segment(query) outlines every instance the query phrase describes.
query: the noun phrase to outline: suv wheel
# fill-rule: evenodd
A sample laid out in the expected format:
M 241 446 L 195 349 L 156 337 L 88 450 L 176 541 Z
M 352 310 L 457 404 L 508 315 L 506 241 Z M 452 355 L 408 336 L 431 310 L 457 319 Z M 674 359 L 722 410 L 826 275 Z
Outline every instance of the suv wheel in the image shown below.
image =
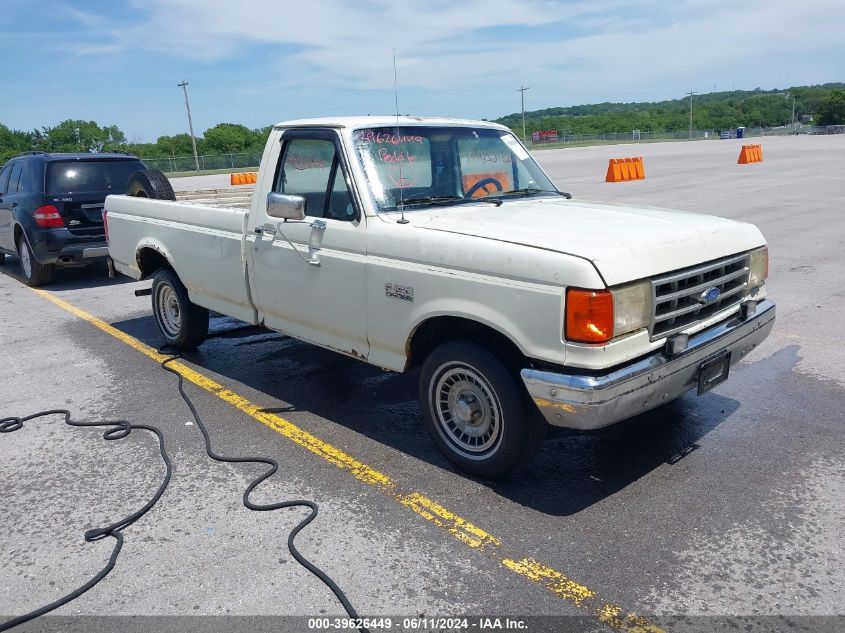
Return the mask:
M 21 270 L 26 284 L 31 287 L 35 287 L 43 285 L 49 282 L 52 276 L 53 270 L 53 266 L 49 264 L 41 264 L 34 256 L 24 235 L 20 235 L 18 242 L 18 253 L 20 258 Z
M 174 272 L 163 267 L 154 275 L 152 289 L 152 307 L 157 326 L 169 345 L 174 348 L 182 351 L 194 349 L 202 343 L 207 335 L 209 323 L 209 314 L 207 309 L 190 302 L 187 290 Z
M 444 344 L 433 351 L 423 364 L 420 380 L 420 400 L 424 425 L 437 445 L 451 461 L 468 472 L 488 478 L 499 478 L 531 459 L 541 447 L 547 425 L 509 368 L 494 355 L 476 343 L 457 341 Z

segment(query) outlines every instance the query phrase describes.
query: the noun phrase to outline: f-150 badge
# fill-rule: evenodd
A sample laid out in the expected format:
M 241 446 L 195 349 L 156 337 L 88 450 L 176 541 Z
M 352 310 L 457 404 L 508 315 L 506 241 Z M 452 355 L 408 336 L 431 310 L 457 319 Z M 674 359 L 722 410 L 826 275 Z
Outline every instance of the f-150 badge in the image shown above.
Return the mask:
M 412 302 L 414 301 L 414 287 L 404 286 L 389 282 L 385 284 L 385 292 L 386 296 Z

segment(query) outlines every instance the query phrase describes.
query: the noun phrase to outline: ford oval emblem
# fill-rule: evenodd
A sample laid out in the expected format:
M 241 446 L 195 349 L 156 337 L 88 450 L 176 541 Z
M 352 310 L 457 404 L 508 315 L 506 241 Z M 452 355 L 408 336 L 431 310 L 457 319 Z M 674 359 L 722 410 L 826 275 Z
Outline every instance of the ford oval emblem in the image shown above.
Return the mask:
M 699 296 L 699 300 L 701 303 L 708 304 L 715 302 L 719 298 L 721 294 L 721 290 L 717 287 L 713 287 L 703 291 Z

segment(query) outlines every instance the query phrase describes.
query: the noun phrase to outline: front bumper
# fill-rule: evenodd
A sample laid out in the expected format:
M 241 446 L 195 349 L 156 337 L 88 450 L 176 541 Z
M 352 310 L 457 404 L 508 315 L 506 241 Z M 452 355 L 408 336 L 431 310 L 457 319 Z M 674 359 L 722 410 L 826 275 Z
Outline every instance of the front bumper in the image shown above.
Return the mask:
M 530 395 L 551 425 L 586 430 L 601 428 L 643 412 L 676 398 L 697 386 L 699 368 L 703 362 L 724 351 L 730 352 L 730 365 L 734 364 L 766 338 L 772 329 L 775 318 L 775 304 L 767 299 L 757 303 L 756 312 L 744 320 L 737 316 L 691 336 L 686 350 L 671 357 L 660 351 L 632 363 L 603 374 L 568 374 L 530 369 L 522 369 L 521 376 Z

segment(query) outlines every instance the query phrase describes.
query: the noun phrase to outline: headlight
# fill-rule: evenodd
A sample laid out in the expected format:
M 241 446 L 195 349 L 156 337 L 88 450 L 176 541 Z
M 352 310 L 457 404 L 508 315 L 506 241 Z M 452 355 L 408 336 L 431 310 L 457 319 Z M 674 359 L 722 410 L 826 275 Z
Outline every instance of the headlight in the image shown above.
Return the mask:
M 640 329 L 648 327 L 651 319 L 651 282 L 639 282 L 633 284 L 611 289 L 614 301 L 614 337 Z
M 768 276 L 768 247 L 763 247 L 750 252 L 749 292 L 763 284 Z
M 573 288 L 567 289 L 564 337 L 569 341 L 591 343 L 605 343 L 616 337 L 648 326 L 651 318 L 651 282 L 640 282 L 606 290 L 596 290 Z

